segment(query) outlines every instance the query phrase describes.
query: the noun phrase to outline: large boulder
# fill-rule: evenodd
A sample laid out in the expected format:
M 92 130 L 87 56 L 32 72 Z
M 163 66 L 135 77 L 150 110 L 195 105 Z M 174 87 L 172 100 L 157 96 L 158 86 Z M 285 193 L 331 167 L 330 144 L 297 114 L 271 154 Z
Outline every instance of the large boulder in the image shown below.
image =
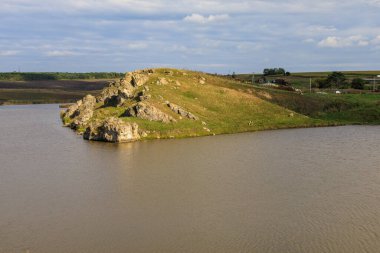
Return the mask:
M 120 95 L 121 92 L 124 98 L 132 98 L 135 90 L 135 88 L 132 84 L 132 75 L 131 73 L 127 73 L 125 77 L 121 79 L 117 82 L 113 82 L 115 81 L 109 83 L 108 87 L 104 88 L 99 96 L 97 96 L 97 102 L 104 102 L 108 99 L 111 99 L 112 97 Z
M 140 102 L 135 105 L 127 109 L 125 113 L 124 112 L 124 116 L 129 117 L 135 117 L 152 121 L 157 121 L 165 123 L 173 122 L 177 121 L 174 118 L 169 115 L 168 115 L 155 107 L 149 104 L 148 104 Z
M 171 103 L 167 101 L 166 102 L 167 106 L 174 112 L 184 117 L 194 120 L 198 120 L 198 117 L 197 117 L 193 114 L 187 111 L 181 107 L 175 104 Z
M 142 90 L 144 91 L 139 92 L 136 97 L 138 101 L 142 102 L 143 101 L 147 100 L 151 98 L 151 95 L 146 93 L 148 92 L 146 90 Z
M 107 87 L 102 90 L 100 96 L 99 94 L 96 98 L 98 102 L 104 102 L 106 99 L 111 97 L 117 95 L 118 92 L 118 88 L 114 86 L 110 87 Z
M 83 135 L 83 138 L 89 140 L 101 141 L 114 142 L 129 142 L 134 141 L 140 139 L 140 135 L 138 129 L 138 125 L 135 123 L 127 123 L 118 118 L 112 117 L 107 119 L 102 123 L 95 122 L 89 125 Z
M 149 75 L 148 74 L 144 72 L 138 73 L 134 72 L 136 73 L 132 73 L 132 79 L 131 84 L 135 87 L 141 86 L 145 84 L 149 79 Z
M 128 99 L 134 98 L 134 94 L 133 91 L 120 87 L 118 90 L 118 91 L 117 95 L 114 95 L 105 99 L 104 104 L 106 106 L 110 106 L 119 107 L 123 105 Z
M 86 124 L 91 118 L 93 116 L 93 112 L 96 104 L 96 99 L 94 96 L 90 95 L 86 95 L 83 99 L 74 104 L 68 108 L 66 112 L 62 114 L 63 119 L 64 118 L 68 118 L 73 119 L 72 124 L 71 122 L 70 127 L 76 129 L 80 126 L 82 126 Z

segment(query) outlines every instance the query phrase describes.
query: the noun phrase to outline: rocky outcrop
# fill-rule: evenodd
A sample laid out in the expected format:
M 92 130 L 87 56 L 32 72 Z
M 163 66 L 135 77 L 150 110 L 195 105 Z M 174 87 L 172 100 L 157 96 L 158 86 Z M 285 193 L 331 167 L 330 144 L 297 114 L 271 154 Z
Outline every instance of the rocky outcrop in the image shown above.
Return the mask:
M 146 93 L 148 92 L 146 90 L 142 90 L 144 91 L 139 92 L 136 97 L 137 97 L 137 100 L 141 102 L 147 100 L 151 98 L 151 95 Z
M 89 95 L 78 101 L 61 114 L 64 124 L 74 129 L 78 132 L 83 134 L 83 138 L 89 140 L 113 142 L 127 142 L 137 140 L 148 136 L 148 133 L 143 130 L 139 130 L 139 126 L 122 117 L 133 117 L 145 120 L 167 123 L 176 122 L 176 120 L 173 116 L 177 117 L 164 106 L 161 108 L 164 98 L 159 94 L 155 93 L 157 88 L 157 90 L 165 88 L 172 89 L 178 89 L 182 86 L 180 82 L 174 78 L 174 71 L 165 71 L 163 77 L 161 71 L 149 81 L 150 77 L 155 71 L 151 69 L 139 70 L 141 71 L 128 72 L 124 77 L 117 81 L 110 82 L 108 86 L 103 89 L 100 94 L 96 97 Z M 167 106 L 182 119 L 182 117 L 194 120 L 198 119 L 195 115 L 187 111 L 183 108 L 168 101 Z M 171 87 L 153 87 L 151 92 L 147 84 L 155 84 L 157 79 L 157 85 L 169 86 Z M 153 131 L 149 136 L 156 134 Z M 114 108 L 106 108 L 109 107 L 118 107 L 118 109 Z M 171 75 L 174 79 L 169 79 Z M 161 136 L 158 131 L 157 136 Z M 153 102 L 160 103 L 158 105 Z M 95 109 L 97 113 L 94 115 Z
M 97 96 L 97 102 L 104 102 L 108 106 L 120 106 L 125 99 L 129 99 L 134 97 L 135 90 L 139 87 L 144 85 L 149 79 L 150 74 L 154 73 L 154 70 L 150 69 L 146 69 L 148 70 L 144 70 L 133 72 L 128 72 L 125 77 L 121 79 L 117 82 L 110 82 L 108 87 L 104 88 L 99 96 Z
M 128 99 L 130 99 L 134 98 L 134 92 L 128 89 L 119 88 L 117 94 L 110 97 L 107 97 L 104 102 L 105 107 L 106 106 L 110 106 L 119 107 L 123 105 Z
M 193 114 L 187 111 L 181 107 L 175 104 L 171 103 L 168 101 L 166 101 L 167 106 L 174 112 L 184 117 L 194 120 L 198 120 L 198 117 L 197 117 Z
M 83 138 L 89 140 L 101 141 L 114 142 L 129 142 L 141 139 L 139 134 L 138 125 L 135 123 L 127 123 L 118 118 L 112 117 L 107 119 L 102 123 L 93 123 L 89 125 L 83 135 Z
M 132 76 L 132 84 L 134 87 L 138 87 L 143 85 L 148 81 L 149 77 L 147 74 L 143 73 L 133 73 Z
M 135 105 L 131 107 L 126 110 L 123 116 L 130 117 L 135 117 L 152 121 L 157 121 L 165 123 L 173 122 L 177 121 L 174 118 L 166 114 L 152 105 L 140 102 Z
M 69 126 L 74 129 L 76 129 L 80 126 L 82 126 L 86 124 L 91 118 L 93 116 L 93 112 L 96 104 L 96 99 L 94 96 L 90 95 L 86 95 L 83 99 L 78 101 L 74 104 L 69 107 L 66 112 L 62 114 L 63 119 L 64 118 L 68 118 L 73 119 L 73 120 Z
M 97 102 L 104 102 L 106 98 L 108 98 L 118 94 L 118 87 L 116 83 L 117 82 L 110 82 L 107 88 L 106 86 L 96 98 Z

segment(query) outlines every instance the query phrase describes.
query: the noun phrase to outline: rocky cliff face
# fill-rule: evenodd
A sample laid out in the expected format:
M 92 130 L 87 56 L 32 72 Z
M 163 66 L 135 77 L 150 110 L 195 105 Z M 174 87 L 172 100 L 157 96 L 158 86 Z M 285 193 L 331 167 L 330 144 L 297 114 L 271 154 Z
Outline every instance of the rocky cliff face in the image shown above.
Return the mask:
M 86 129 L 83 135 L 84 139 L 97 141 L 118 142 L 128 142 L 138 140 L 140 139 L 140 136 L 138 126 L 136 123 L 126 123 L 122 120 L 118 118 L 110 117 L 112 118 L 107 118 L 104 122 L 100 122 L 90 124 Z
M 97 141 L 118 142 L 126 142 L 138 140 L 147 135 L 133 119 L 162 122 L 164 124 L 174 124 L 178 121 L 172 116 L 156 107 L 151 101 L 151 96 L 149 88 L 147 85 L 151 77 L 156 72 L 152 69 L 149 69 L 126 73 L 125 77 L 118 81 L 110 82 L 101 92 L 97 97 L 89 95 L 78 101 L 61 114 L 64 125 L 69 127 L 83 134 L 84 139 Z M 198 119 L 196 116 L 177 105 L 168 102 L 167 107 L 177 115 L 180 120 L 183 117 L 194 120 Z M 97 111 L 103 108 L 116 108 L 120 110 L 124 109 L 124 112 L 117 117 L 113 116 L 100 117 L 95 115 Z M 165 85 L 170 84 L 164 77 L 159 77 L 158 81 L 150 83 L 160 85 Z

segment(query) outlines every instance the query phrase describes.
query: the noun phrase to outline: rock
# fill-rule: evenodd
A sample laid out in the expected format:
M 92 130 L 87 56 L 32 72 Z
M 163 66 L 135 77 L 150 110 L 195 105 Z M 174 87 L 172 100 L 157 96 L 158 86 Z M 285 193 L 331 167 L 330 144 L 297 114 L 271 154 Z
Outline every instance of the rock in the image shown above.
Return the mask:
M 82 100 L 77 101 L 75 104 L 70 105 L 62 114 L 61 112 L 61 118 L 68 117 L 72 118 L 72 117 L 82 103 Z
M 166 78 L 159 78 L 157 82 L 157 85 L 167 85 L 169 83 Z
M 175 104 L 171 103 L 168 101 L 166 101 L 167 106 L 174 112 L 182 116 L 182 117 L 186 117 L 193 120 L 198 120 L 198 118 L 196 116 L 189 112 L 185 110 L 181 107 Z
M 177 79 L 175 82 L 176 87 L 177 86 L 181 86 L 181 84 Z
M 292 117 L 294 117 L 294 113 L 292 112 L 287 116 Z
M 86 95 L 83 99 L 74 104 L 68 108 L 66 112 L 62 114 L 62 118 L 68 117 L 75 120 L 70 124 L 70 128 L 76 129 L 80 126 L 84 125 L 90 120 L 93 115 L 93 111 L 96 104 L 96 99 L 94 96 L 90 95 Z
M 148 81 L 149 77 L 148 75 L 143 72 L 141 73 L 132 73 L 132 80 L 131 84 L 135 87 L 141 86 L 145 84 Z
M 116 95 L 117 94 L 117 90 L 119 90 L 115 87 L 108 87 L 104 88 L 101 92 L 101 94 L 96 97 L 97 102 L 104 102 L 106 99 Z
M 199 83 L 201 84 L 205 84 L 206 82 L 206 78 L 202 77 L 199 78 Z
M 131 107 L 126 110 L 123 116 L 131 117 L 135 117 L 152 121 L 159 121 L 164 123 L 175 122 L 175 119 L 161 111 L 155 107 L 151 105 L 144 103 L 140 102 L 135 105 Z
M 150 94 L 146 94 L 145 90 L 142 91 L 137 94 L 137 100 L 141 102 L 142 101 L 147 100 L 151 98 L 151 95 Z
M 132 81 L 132 75 L 131 73 L 127 73 L 125 77 L 118 82 L 110 82 L 108 86 L 109 87 L 104 88 L 99 96 L 96 97 L 98 103 L 99 102 L 103 102 L 113 97 L 113 96 L 117 96 L 120 92 L 120 91 L 125 94 L 129 94 L 128 95 L 124 97 L 131 97 L 133 94 L 135 89 L 131 83 Z
M 113 117 L 106 119 L 103 123 L 99 124 L 99 123 L 90 124 L 87 128 L 83 136 L 84 139 L 91 140 L 99 141 L 116 142 L 127 142 L 134 141 L 140 139 L 140 135 L 138 129 L 138 125 L 135 123 L 127 123 L 118 118 Z
M 211 130 L 206 127 L 203 127 L 203 128 L 205 131 L 210 132 Z
M 119 89 L 117 95 L 112 96 L 105 99 L 104 104 L 107 106 L 112 106 L 119 107 L 123 105 L 126 100 L 133 98 L 134 98 L 134 94 L 130 90 L 126 89 Z

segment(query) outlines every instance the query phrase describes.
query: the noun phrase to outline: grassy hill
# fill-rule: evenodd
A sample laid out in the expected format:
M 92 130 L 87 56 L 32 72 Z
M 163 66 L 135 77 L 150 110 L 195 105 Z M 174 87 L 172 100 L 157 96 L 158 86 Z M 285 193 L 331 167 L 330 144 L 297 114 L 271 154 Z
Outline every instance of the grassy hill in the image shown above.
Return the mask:
M 345 124 L 362 124 L 366 123 L 375 124 L 380 123 L 380 97 L 377 93 L 372 96 L 365 95 L 361 97 L 349 96 L 320 95 L 316 94 L 303 95 L 291 92 L 260 87 L 249 84 L 243 84 L 234 80 L 218 76 L 197 72 L 173 69 L 156 69 L 141 86 L 136 87 L 133 93 L 138 94 L 144 91 L 150 97 L 143 103 L 147 103 L 172 119 L 172 122 L 167 123 L 135 117 L 126 116 L 126 111 L 138 103 L 136 97 L 126 100 L 122 105 L 114 106 L 98 100 L 94 106 L 93 113 L 89 121 L 76 127 L 77 131 L 83 133 L 89 125 L 106 120 L 111 117 L 116 117 L 127 123 L 137 123 L 140 129 L 144 131 L 144 139 L 158 138 L 175 138 L 262 130 L 269 129 L 323 126 Z M 183 117 L 168 107 L 168 102 L 175 104 L 196 116 L 199 120 L 193 120 Z M 64 115 L 63 120 L 66 125 L 72 124 L 75 119 Z

